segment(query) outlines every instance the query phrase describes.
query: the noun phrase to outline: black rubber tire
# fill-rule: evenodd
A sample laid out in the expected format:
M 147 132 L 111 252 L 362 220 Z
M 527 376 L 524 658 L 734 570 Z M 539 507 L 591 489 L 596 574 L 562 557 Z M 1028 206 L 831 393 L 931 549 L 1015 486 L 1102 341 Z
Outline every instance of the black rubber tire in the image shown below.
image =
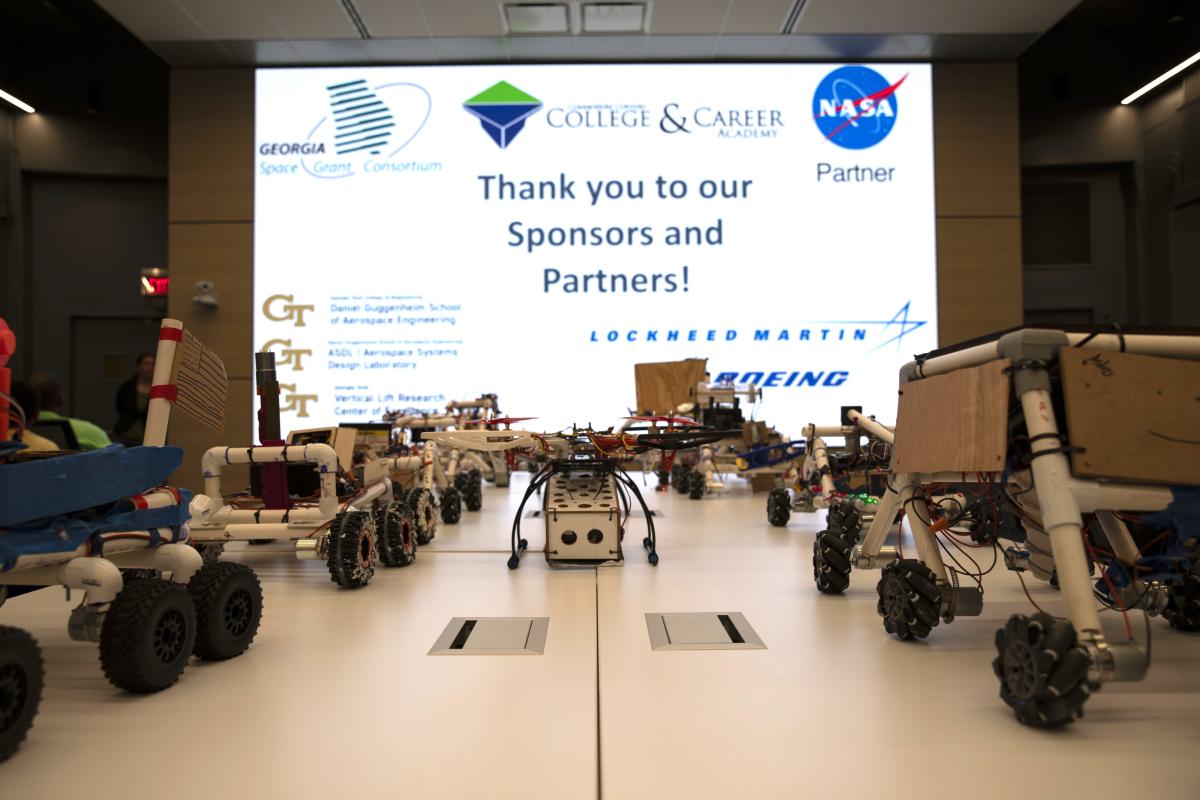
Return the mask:
M 24 740 L 33 723 L 41 701 L 44 685 L 44 666 L 40 649 L 32 636 L 23 630 L 7 626 L 0 626 L 0 764 L 12 756 Z
M 333 582 L 343 588 L 356 589 L 367 585 L 373 576 L 378 550 L 374 521 L 367 511 L 346 511 L 338 514 L 332 523 L 327 536 L 327 565 Z
M 1183 581 L 1179 585 L 1172 587 L 1163 615 L 1172 627 L 1179 631 L 1192 632 L 1200 631 L 1200 561 L 1197 561 L 1183 577 Z
M 702 499 L 707 489 L 707 482 L 705 476 L 700 471 L 696 470 L 691 472 L 688 481 L 688 495 L 690 499 L 695 500 Z
M 195 609 L 196 619 L 196 634 L 193 652 L 199 658 L 211 661 L 225 660 L 240 655 L 248 648 L 255 637 L 261 621 L 263 595 L 260 583 L 253 570 L 244 564 L 233 562 L 208 563 L 192 577 L 187 587 Z
M 446 524 L 455 524 L 460 521 L 462 514 L 463 497 L 457 488 L 449 486 L 442 491 L 440 499 L 440 513 L 442 522 Z
M 435 538 L 438 524 L 438 510 L 436 501 L 432 494 L 420 486 L 410 492 L 407 502 L 413 515 L 417 541 L 419 545 L 425 545 L 429 543 Z
M 940 620 L 940 597 L 932 571 L 920 561 L 913 559 L 902 559 L 892 562 L 883 568 L 881 578 L 877 585 L 878 602 L 877 611 L 883 619 L 885 630 L 903 640 L 927 637 Z
M 226 545 L 222 542 L 199 542 L 192 545 L 200 554 L 205 564 L 218 563 Z
M 775 527 L 785 527 L 790 519 L 791 509 L 791 496 L 787 488 L 774 488 L 769 491 L 767 498 L 767 516 L 769 524 Z
M 100 638 L 99 656 L 104 674 L 115 687 L 137 693 L 157 692 L 175 683 L 184 670 L 193 652 L 197 628 L 194 606 L 186 586 L 158 578 L 145 578 L 127 584 L 115 598 L 103 621 Z
M 673 464 L 671 472 L 671 484 L 680 494 L 685 494 L 689 492 L 690 471 L 685 464 L 680 462 Z
M 1069 723 L 1083 715 L 1082 706 L 1098 685 L 1087 680 L 1091 662 L 1087 650 L 1079 646 L 1075 630 L 1069 621 L 1054 618 L 1040 612 L 1030 617 L 1016 614 L 1010 617 L 1004 628 L 997 630 L 995 640 L 998 654 L 992 663 L 993 671 L 1000 682 L 1000 696 L 1013 710 L 1018 720 L 1024 724 L 1040 728 L 1055 728 Z
M 374 511 L 378 550 L 380 562 L 387 567 L 402 567 L 410 565 L 416 559 L 417 543 L 413 521 L 410 509 L 403 503 L 394 502 L 378 505 Z

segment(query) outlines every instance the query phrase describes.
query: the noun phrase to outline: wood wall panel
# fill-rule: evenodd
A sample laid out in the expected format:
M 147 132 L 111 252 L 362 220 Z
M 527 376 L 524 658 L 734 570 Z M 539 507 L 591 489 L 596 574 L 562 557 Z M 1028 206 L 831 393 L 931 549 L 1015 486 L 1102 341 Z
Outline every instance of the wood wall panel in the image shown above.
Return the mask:
M 252 375 L 253 263 L 253 225 L 249 223 L 189 224 L 170 223 L 168 230 L 168 261 L 175 291 L 170 294 L 169 312 L 219 355 L 231 377 L 248 377 Z M 200 306 L 192 301 L 195 284 L 201 280 L 209 280 L 215 284 L 220 304 L 215 308 Z
M 213 349 L 223 360 L 230 378 L 225 431 L 219 435 L 178 414 L 173 416 L 168 438 L 185 449 L 184 463 L 173 480 L 195 491 L 202 489 L 200 459 L 209 446 L 251 443 L 251 426 L 253 283 L 253 187 L 254 73 L 252 69 L 222 69 L 218 70 L 172 70 L 171 78 L 169 150 L 169 196 L 168 261 L 173 283 L 168 312 Z M 220 303 L 214 310 L 192 303 L 196 281 L 209 280 L 215 283 Z M 230 474 L 231 488 L 244 484 L 248 475 L 244 469 Z
M 945 345 L 1020 324 L 1022 317 L 1022 287 L 1020 265 L 1020 220 L 1014 218 L 939 218 L 937 225 L 939 320 L 939 338 Z
M 936 64 L 933 68 L 936 209 L 939 216 L 1020 216 L 1019 116 L 1016 65 L 1007 63 L 973 63 L 969 64 Z
M 253 217 L 254 70 L 250 69 L 180 70 L 171 71 L 169 153 L 169 220 L 173 222 L 251 221 Z
M 1021 270 L 1019 142 L 1016 65 L 1008 63 L 946 63 L 933 65 L 933 86 L 939 323 L 939 344 L 945 345 L 1019 324 L 1023 318 L 1022 274 Z

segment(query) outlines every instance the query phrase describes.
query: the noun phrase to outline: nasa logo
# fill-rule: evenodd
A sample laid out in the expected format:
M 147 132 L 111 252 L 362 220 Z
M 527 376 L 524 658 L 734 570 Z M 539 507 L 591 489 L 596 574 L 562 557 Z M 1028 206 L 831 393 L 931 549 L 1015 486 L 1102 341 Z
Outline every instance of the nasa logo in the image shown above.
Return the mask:
M 876 71 L 864 66 L 844 66 L 831 71 L 819 84 L 813 98 L 813 115 L 817 126 L 826 139 L 843 148 L 859 150 L 874 146 L 888 136 L 895 124 L 898 111 L 896 91 L 907 77 L 907 73 L 892 85 Z

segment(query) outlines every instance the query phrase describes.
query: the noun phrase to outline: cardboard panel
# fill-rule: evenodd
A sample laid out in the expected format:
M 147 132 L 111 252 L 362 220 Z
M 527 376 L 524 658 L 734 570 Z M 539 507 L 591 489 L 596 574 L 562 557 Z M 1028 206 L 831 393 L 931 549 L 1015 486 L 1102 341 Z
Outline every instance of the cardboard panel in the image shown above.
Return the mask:
M 1084 451 L 1072 454 L 1072 471 L 1076 476 L 1175 485 L 1200 485 L 1200 362 L 1068 347 L 1061 350 L 1060 357 L 1069 444 Z
M 248 445 L 252 443 L 252 380 L 244 378 L 230 378 L 224 432 L 217 433 L 182 412 L 173 411 L 168 425 L 168 443 L 182 447 L 184 451 L 183 462 L 169 480 L 170 485 L 189 489 L 199 493 L 203 488 L 201 461 L 204 452 L 211 447 L 227 445 Z M 223 471 L 223 492 L 229 493 L 249 487 L 249 469 L 247 465 L 229 465 Z
M 686 359 L 681 361 L 635 364 L 635 379 L 637 403 L 636 409 L 638 413 L 650 412 L 661 415 L 670 415 L 679 404 L 693 401 L 696 384 L 703 380 L 706 369 L 707 359 Z
M 1004 370 L 1012 363 L 1006 359 L 905 384 L 901 387 L 892 470 L 897 473 L 966 472 L 997 472 L 1004 468 L 1007 443 L 1007 422 L 1011 378 Z

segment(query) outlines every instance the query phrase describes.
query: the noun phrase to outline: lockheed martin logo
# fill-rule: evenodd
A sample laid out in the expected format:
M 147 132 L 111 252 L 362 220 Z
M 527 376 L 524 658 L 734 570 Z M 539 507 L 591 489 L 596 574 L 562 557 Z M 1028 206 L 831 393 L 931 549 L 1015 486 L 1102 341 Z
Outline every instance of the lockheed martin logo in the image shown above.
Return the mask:
M 525 121 L 542 107 L 541 101 L 505 81 L 501 81 L 469 99 L 463 104 L 466 111 L 479 119 L 484 130 L 501 149 L 505 149 L 524 127 Z

